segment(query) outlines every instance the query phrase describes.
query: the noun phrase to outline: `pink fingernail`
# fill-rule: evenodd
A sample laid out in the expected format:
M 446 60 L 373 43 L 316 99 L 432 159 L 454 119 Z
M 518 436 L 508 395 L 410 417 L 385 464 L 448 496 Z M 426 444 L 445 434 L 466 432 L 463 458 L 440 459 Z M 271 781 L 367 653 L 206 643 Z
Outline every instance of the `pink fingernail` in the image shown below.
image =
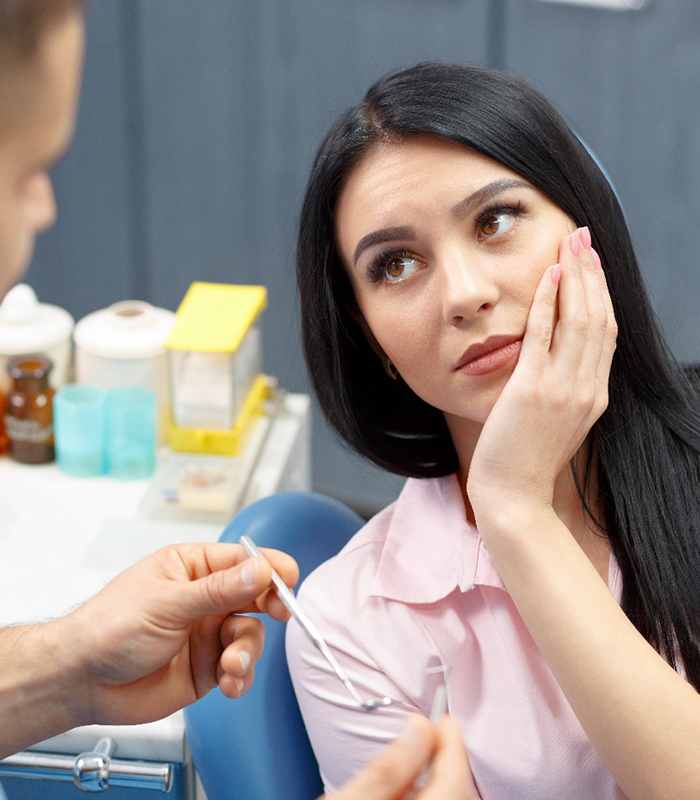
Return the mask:
M 570 235 L 570 248 L 572 253 L 574 257 L 578 258 L 579 254 L 580 246 L 579 230 Z
M 590 231 L 588 227 L 584 227 L 580 229 L 580 239 L 581 243 L 586 250 L 591 251 L 592 247 L 592 243 Z
M 551 277 L 552 282 L 556 287 L 560 281 L 562 270 L 561 264 L 557 264 L 552 268 Z
M 602 266 L 600 258 L 596 250 L 592 248 L 592 255 L 594 263 L 595 269 L 597 271 L 602 271 Z

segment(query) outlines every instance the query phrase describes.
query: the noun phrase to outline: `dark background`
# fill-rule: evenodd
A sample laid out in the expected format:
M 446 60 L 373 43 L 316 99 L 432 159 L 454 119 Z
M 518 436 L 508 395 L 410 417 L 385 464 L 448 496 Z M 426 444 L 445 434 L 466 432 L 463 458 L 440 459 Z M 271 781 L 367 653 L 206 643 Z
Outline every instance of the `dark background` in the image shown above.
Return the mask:
M 505 68 L 527 79 L 547 95 L 604 162 L 620 194 L 657 311 L 678 357 L 698 361 L 700 334 L 696 307 L 700 293 L 698 262 L 700 201 L 700 4 L 695 0 L 655 0 L 643 11 L 622 12 L 521 0 L 193 0 L 93 0 L 88 16 L 88 45 L 83 94 L 76 138 L 68 155 L 54 171 L 59 217 L 56 227 L 41 237 L 28 278 L 42 301 L 59 304 L 78 317 L 119 300 L 138 298 L 175 310 L 192 280 L 267 284 L 271 298 L 264 322 L 266 370 L 292 391 L 310 391 L 301 353 L 294 271 L 294 244 L 298 212 L 311 159 L 332 120 L 382 74 L 427 59 L 470 61 Z M 314 488 L 341 498 L 367 514 L 394 498 L 402 482 L 359 460 L 336 441 L 317 412 L 314 419 Z

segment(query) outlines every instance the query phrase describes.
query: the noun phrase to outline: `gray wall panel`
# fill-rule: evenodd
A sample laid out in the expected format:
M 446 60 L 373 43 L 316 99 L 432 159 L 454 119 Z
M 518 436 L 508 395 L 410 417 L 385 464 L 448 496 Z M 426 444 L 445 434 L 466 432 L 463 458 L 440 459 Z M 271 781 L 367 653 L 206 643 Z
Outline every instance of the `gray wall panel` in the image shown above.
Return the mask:
M 267 367 L 289 390 L 309 390 L 300 351 L 294 268 L 294 240 L 301 197 L 313 154 L 337 112 L 359 99 L 372 80 L 385 72 L 428 58 L 492 63 L 523 75 L 546 93 L 603 158 L 621 194 L 655 303 L 678 355 L 697 359 L 700 329 L 694 307 L 700 288 L 692 224 L 700 209 L 700 118 L 697 101 L 700 84 L 700 5 L 694 0 L 656 0 L 645 12 L 624 14 L 539 3 L 534 0 L 354 0 L 340 4 L 321 0 L 210 0 L 196 5 L 189 0 L 102 0 L 92 4 L 84 91 L 75 145 L 54 174 L 60 211 L 57 227 L 41 238 L 29 278 L 43 299 L 63 305 L 78 316 L 131 295 L 174 309 L 192 280 L 262 282 L 271 290 L 266 322 Z M 315 486 L 371 511 L 393 497 L 400 483 L 348 454 L 317 417 L 314 456 Z
M 698 179 L 700 175 L 700 152 L 696 144 L 700 127 L 700 108 L 697 101 L 700 82 L 700 5 L 694 0 L 666 0 L 652 3 L 645 11 L 619 13 L 598 9 L 551 5 L 530 0 L 508 0 L 506 20 L 506 68 L 527 79 L 544 92 L 600 156 L 610 172 L 623 201 L 640 262 L 657 311 L 675 352 L 683 360 L 700 360 L 700 318 L 695 309 L 700 291 L 700 273 L 692 237 L 684 233 L 685 220 L 695 219 L 698 209 Z
M 178 1 L 151 0 L 140 5 L 139 27 L 142 44 L 144 171 L 149 300 L 174 308 L 192 279 L 266 283 L 271 297 L 265 323 L 266 366 L 286 388 L 309 391 L 301 350 L 294 271 L 294 245 L 299 207 L 311 159 L 336 113 L 359 99 L 372 81 L 385 72 L 428 58 L 484 60 L 488 3 L 450 0 L 329 3 L 325 0 L 236 2 L 213 0 L 204 6 Z M 314 486 L 370 510 L 379 507 L 395 496 L 399 483 L 349 455 L 327 429 L 317 413 L 314 442 Z
M 36 289 L 41 299 L 66 307 L 78 317 L 103 305 L 131 296 L 134 291 L 135 271 L 130 210 L 130 202 L 134 188 L 128 167 L 130 155 L 128 91 L 123 55 L 124 44 L 122 6 L 116 3 L 99 3 L 88 16 L 88 40 L 83 90 L 75 139 L 68 154 L 54 170 L 54 183 L 58 209 L 58 221 L 54 228 L 39 237 L 35 257 L 27 279 Z

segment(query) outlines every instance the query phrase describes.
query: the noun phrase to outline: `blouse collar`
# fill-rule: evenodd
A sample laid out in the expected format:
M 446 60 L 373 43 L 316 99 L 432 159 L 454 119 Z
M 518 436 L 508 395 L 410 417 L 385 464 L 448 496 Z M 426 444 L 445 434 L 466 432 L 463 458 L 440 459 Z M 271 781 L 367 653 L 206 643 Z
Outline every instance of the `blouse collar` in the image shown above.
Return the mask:
M 435 603 L 457 589 L 464 593 L 480 585 L 506 589 L 475 526 L 467 521 L 462 496 L 456 474 L 436 479 L 409 479 L 393 507 L 378 567 L 371 586 L 370 595 L 412 604 Z

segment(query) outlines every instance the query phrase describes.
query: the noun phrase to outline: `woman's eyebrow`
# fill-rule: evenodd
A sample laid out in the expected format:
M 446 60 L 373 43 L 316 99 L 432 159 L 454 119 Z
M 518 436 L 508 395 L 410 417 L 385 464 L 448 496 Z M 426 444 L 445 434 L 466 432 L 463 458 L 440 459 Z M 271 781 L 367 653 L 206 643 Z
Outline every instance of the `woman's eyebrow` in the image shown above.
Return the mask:
M 374 245 L 379 244 L 397 239 L 412 240 L 416 238 L 415 230 L 411 227 L 393 227 L 379 230 L 371 233 L 362 238 L 355 249 L 353 257 L 353 264 L 356 265 L 359 257 L 363 251 Z
M 491 198 L 508 189 L 519 188 L 534 189 L 531 185 L 523 181 L 510 178 L 502 178 L 494 181 L 479 189 L 461 201 L 451 209 L 451 213 L 458 218 L 468 215 L 472 210 Z M 353 265 L 357 264 L 358 259 L 362 252 L 372 246 L 397 239 L 411 240 L 416 238 L 415 230 L 411 227 L 393 227 L 372 232 L 361 239 L 355 249 L 353 256 Z
M 534 189 L 531 185 L 523 181 L 509 178 L 502 178 L 494 181 L 479 189 L 458 203 L 451 209 L 451 213 L 457 218 L 461 218 L 468 215 L 477 207 L 496 195 L 508 189 L 519 188 Z

